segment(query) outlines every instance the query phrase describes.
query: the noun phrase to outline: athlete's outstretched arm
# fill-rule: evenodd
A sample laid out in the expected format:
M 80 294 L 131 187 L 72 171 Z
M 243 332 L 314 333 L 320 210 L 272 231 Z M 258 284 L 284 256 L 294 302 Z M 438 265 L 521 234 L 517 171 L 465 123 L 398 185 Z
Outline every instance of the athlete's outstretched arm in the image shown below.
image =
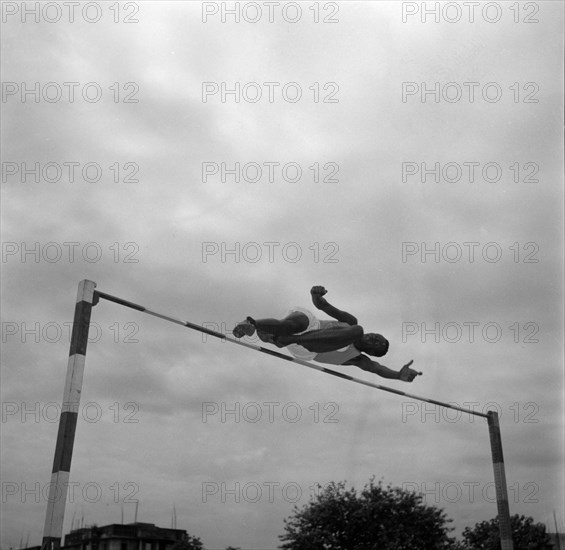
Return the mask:
M 332 305 L 323 297 L 327 292 L 323 286 L 313 286 L 310 292 L 311 292 L 312 301 L 316 308 L 324 312 L 338 321 L 347 323 L 352 326 L 358 324 L 357 319 L 349 313 L 338 309 Z
M 412 382 L 416 376 L 423 374 L 410 368 L 413 362 L 412 360 L 402 367 L 401 371 L 395 371 L 369 358 L 368 356 L 362 354 L 344 363 L 346 365 L 354 365 L 364 370 L 378 375 L 384 378 L 391 379 L 396 379 L 408 382 Z

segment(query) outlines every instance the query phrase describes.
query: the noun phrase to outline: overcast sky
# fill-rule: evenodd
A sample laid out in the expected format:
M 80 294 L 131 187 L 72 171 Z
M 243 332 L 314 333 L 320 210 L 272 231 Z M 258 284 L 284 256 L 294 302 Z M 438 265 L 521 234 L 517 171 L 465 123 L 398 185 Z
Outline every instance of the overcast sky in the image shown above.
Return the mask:
M 2 481 L 2 550 L 41 541 L 69 344 L 68 330 L 80 279 L 94 280 L 98 289 L 226 333 L 244 316 L 281 317 L 294 305 L 310 307 L 310 286 L 325 285 L 329 302 L 356 315 L 365 330 L 383 333 L 392 343 L 382 363 L 396 370 L 411 359 L 424 374 L 412 383 L 387 381 L 353 367 L 335 367 L 339 371 L 424 396 L 500 413 L 511 510 L 553 526 L 553 511 L 564 517 L 563 440 L 563 5 L 544 1 L 524 3 L 493 2 L 464 10 L 449 2 L 436 14 L 422 14 L 433 2 L 304 2 L 300 4 L 241 3 L 235 22 L 235 3 L 163 2 L 91 3 L 85 10 L 54 2 L 37 14 L 23 14 L 20 2 L 3 2 L 2 43 Z M 496 515 L 487 422 L 385 393 L 222 342 L 105 301 L 94 309 L 74 451 L 64 533 L 81 524 L 131 522 L 139 499 L 138 520 L 169 528 L 174 505 L 179 527 L 200 538 L 207 548 L 275 549 L 294 505 L 306 505 L 316 484 L 343 480 L 359 489 L 371 479 L 426 492 L 426 503 L 444 508 L 457 532 Z

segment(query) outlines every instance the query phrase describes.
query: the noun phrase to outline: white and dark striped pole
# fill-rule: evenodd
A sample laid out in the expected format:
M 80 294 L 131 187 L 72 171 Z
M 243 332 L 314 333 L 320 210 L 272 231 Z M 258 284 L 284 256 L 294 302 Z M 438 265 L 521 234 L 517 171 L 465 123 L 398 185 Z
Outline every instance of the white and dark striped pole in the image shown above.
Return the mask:
M 497 411 L 490 410 L 488 413 L 488 424 L 495 483 L 498 517 L 500 538 L 501 542 L 501 550 L 513 550 L 512 533 L 510 519 L 508 495 L 503 456 L 502 444 L 498 413 Z
M 68 364 L 52 471 L 42 543 L 42 550 L 59 550 L 61 543 L 65 508 L 67 497 L 71 462 L 81 393 L 91 313 L 93 303 L 96 284 L 88 280 L 83 280 L 79 284 L 75 309 Z

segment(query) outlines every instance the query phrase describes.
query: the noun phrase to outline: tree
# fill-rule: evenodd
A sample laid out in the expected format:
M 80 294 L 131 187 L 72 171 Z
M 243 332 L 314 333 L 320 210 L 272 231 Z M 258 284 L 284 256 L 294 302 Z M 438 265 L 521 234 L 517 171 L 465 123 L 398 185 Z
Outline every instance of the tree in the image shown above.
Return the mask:
M 289 550 L 432 550 L 448 549 L 455 541 L 448 536 L 448 532 L 453 530 L 445 525 L 452 520 L 447 519 L 442 509 L 422 504 L 423 496 L 388 485 L 384 487 L 381 481 L 375 485 L 373 477 L 359 494 L 354 488 L 346 489 L 345 482 L 331 483 L 311 498 L 310 502 L 301 509 L 295 507 L 291 518 L 285 520 L 285 534 L 278 537 L 285 543 L 280 547 Z
M 552 550 L 553 546 L 549 537 L 546 532 L 545 524 L 539 523 L 534 524 L 533 518 L 517 514 L 510 517 L 511 527 L 514 550 Z M 489 521 L 484 521 L 476 524 L 472 529 L 468 527 L 463 531 L 464 544 L 466 549 L 471 550 L 501 550 L 498 519 L 494 518 Z
M 204 548 L 203 544 L 200 539 L 187 534 L 183 539 L 178 541 L 172 546 L 171 550 L 203 550 Z

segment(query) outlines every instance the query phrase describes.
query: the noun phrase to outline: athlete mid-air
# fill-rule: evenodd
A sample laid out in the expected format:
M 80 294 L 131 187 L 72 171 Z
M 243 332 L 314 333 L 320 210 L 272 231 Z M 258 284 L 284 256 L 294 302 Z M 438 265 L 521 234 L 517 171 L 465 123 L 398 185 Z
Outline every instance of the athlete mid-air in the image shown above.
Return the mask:
M 357 319 L 349 313 L 340 310 L 328 303 L 324 296 L 327 292 L 323 286 L 313 286 L 310 292 L 314 306 L 336 320 L 320 320 L 306 309 L 294 307 L 286 317 L 280 320 L 269 318 L 256 320 L 250 317 L 236 325 L 233 331 L 235 337 L 251 336 L 256 332 L 262 341 L 274 344 L 280 348 L 286 347 L 294 357 L 304 360 L 309 360 L 336 365 L 352 365 L 385 378 L 412 382 L 414 378 L 422 373 L 411 369 L 412 359 L 397 372 L 369 358 L 368 355 L 381 357 L 388 352 L 389 343 L 382 335 L 373 333 L 364 333 L 364 328 L 357 324 Z

